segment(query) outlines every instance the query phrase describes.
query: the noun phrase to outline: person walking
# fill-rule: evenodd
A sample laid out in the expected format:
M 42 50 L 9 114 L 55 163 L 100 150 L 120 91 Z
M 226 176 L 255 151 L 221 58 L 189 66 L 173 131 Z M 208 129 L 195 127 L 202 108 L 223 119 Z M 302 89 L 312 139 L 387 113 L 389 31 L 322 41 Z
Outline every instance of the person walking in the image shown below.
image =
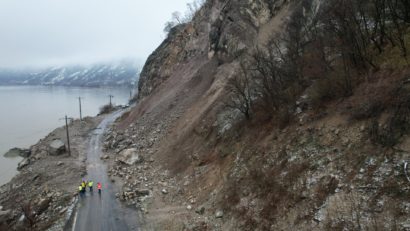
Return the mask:
M 88 185 L 90 192 L 93 191 L 93 182 L 91 179 L 89 182 L 88 180 Z
M 98 193 L 101 193 L 102 186 L 100 182 L 98 182 L 97 185 Z

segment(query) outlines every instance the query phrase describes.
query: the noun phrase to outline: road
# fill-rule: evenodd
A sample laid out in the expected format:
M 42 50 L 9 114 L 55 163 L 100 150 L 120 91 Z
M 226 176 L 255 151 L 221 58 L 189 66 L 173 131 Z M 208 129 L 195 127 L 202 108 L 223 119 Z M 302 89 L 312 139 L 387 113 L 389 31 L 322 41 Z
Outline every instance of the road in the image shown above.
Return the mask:
M 95 131 L 90 140 L 87 156 L 87 173 L 86 180 L 90 179 L 94 181 L 94 192 L 89 192 L 89 189 L 85 196 L 79 198 L 77 209 L 73 219 L 72 230 L 79 231 L 107 231 L 138 230 L 137 217 L 137 212 L 134 210 L 126 207 L 117 200 L 115 196 L 116 191 L 113 184 L 110 181 L 107 175 L 107 166 L 100 158 L 102 154 L 102 143 L 103 133 L 112 122 L 122 114 L 122 111 L 118 111 L 104 119 Z M 102 183 L 102 193 L 99 195 L 96 189 L 98 181 Z

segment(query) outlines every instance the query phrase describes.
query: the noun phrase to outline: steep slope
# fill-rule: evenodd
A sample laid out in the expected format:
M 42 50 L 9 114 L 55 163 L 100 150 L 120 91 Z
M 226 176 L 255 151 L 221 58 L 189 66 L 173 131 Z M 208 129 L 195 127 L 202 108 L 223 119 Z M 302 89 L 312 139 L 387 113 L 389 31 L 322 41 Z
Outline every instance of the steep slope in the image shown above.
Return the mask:
M 279 106 L 278 114 L 265 114 L 263 109 L 255 108 L 253 118 L 249 121 L 236 109 L 227 106 L 230 97 L 229 82 L 241 73 L 241 62 L 259 46 L 267 50 L 271 40 L 281 37 L 276 33 L 285 31 L 292 20 L 301 16 L 308 26 L 325 1 L 274 1 L 270 0 L 236 1 L 208 0 L 190 23 L 174 28 L 164 42 L 149 58 L 141 74 L 137 106 L 120 120 L 106 139 L 106 149 L 118 160 L 111 163 L 110 176 L 123 183 L 123 192 L 120 198 L 146 211 L 146 230 L 316 230 L 407 229 L 410 225 L 407 218 L 410 213 L 409 186 L 403 166 L 410 157 L 409 136 L 404 132 L 393 146 L 380 145 L 371 137 L 373 121 L 377 121 L 377 129 L 395 113 L 398 103 L 407 109 L 407 105 L 401 101 L 409 96 L 406 90 L 397 90 L 399 86 L 405 86 L 409 73 L 408 63 L 392 69 L 387 61 L 381 61 L 386 68 L 369 72 L 367 81 L 358 81 L 352 91 L 339 98 L 333 98 L 331 85 L 320 88 L 325 81 L 312 77 L 325 73 L 316 70 L 316 47 L 319 43 L 311 42 L 311 52 L 302 59 L 315 61 L 305 67 L 295 66 L 310 79 L 305 79 L 294 89 L 292 84 L 282 94 L 295 90 L 295 96 L 289 105 L 286 97 Z M 129 149 L 143 161 L 130 165 L 119 160 L 123 149 Z M 396 92 L 405 92 L 397 98 Z M 286 110 L 286 119 L 280 112 Z

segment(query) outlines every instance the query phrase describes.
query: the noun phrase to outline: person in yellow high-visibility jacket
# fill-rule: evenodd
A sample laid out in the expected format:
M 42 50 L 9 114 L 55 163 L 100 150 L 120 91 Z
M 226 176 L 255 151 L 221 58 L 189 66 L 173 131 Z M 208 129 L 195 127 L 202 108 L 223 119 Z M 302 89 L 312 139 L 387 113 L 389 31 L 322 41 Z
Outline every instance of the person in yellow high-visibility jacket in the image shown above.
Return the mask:
M 83 193 L 83 188 L 81 184 L 78 189 L 79 189 L 78 195 L 79 194 L 81 197 Z
M 91 181 L 88 181 L 88 185 L 90 192 L 93 191 L 93 181 L 89 180 Z
M 82 192 L 85 193 L 87 185 L 85 181 L 82 181 L 81 186 L 82 188 Z

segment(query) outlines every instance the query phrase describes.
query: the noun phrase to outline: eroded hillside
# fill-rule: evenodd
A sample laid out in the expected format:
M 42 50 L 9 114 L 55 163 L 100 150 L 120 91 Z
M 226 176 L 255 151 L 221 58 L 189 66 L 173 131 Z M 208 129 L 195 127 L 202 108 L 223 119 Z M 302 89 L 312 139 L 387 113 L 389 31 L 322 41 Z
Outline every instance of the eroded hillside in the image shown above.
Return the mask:
M 209 0 L 196 14 L 192 22 L 175 27 L 164 42 L 149 58 L 141 74 L 139 85 L 138 104 L 131 112 L 121 118 L 106 139 L 105 146 L 113 156 L 109 175 L 123 184 L 123 192 L 119 197 L 146 212 L 146 230 L 406 230 L 410 228 L 409 183 L 404 166 L 409 160 L 410 140 L 408 134 L 410 105 L 409 74 L 407 50 L 409 46 L 409 12 L 405 1 L 396 1 L 397 6 L 384 1 L 385 5 L 377 5 L 378 1 L 337 1 Z M 123 150 L 135 156 L 130 163 Z M 378 15 L 381 6 L 386 8 L 385 15 Z

